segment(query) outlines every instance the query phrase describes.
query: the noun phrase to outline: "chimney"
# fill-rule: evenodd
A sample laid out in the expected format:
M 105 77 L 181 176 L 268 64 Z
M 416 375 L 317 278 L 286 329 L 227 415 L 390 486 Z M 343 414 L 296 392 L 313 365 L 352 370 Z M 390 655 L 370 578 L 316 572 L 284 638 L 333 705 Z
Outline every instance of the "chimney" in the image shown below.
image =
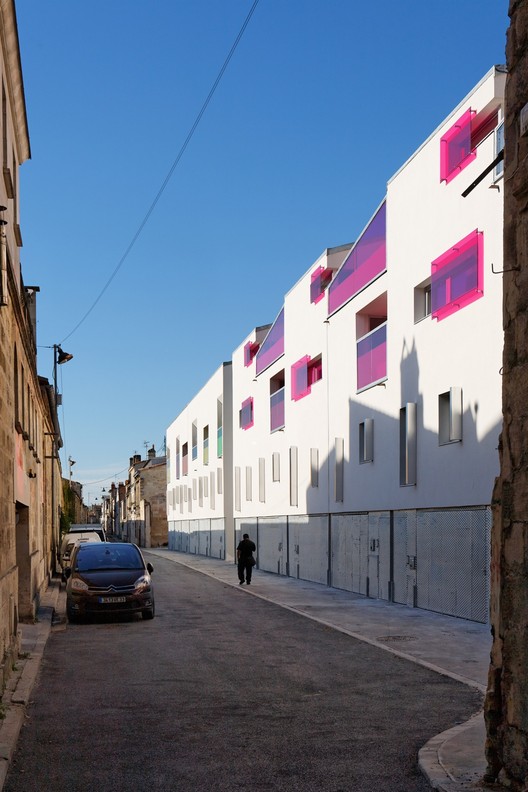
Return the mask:
M 134 465 L 140 463 L 141 461 L 141 456 L 140 454 L 136 454 L 133 458 L 133 463 Z
M 129 468 L 133 466 L 134 462 L 134 457 L 130 457 L 129 460 Z
M 148 459 L 150 460 L 155 458 L 156 457 L 156 453 L 155 448 L 153 445 L 148 451 Z

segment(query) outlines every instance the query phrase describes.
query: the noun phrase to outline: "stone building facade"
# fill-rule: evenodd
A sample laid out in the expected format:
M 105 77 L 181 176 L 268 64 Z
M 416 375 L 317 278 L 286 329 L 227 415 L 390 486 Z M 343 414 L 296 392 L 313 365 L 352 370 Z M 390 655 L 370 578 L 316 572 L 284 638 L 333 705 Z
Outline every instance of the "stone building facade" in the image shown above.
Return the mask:
M 166 546 L 168 543 L 168 529 L 166 505 L 166 456 L 156 456 L 155 448 L 153 446 L 148 452 L 145 460 L 138 454 L 130 458 L 128 480 L 117 488 L 112 487 L 109 498 L 103 503 L 103 525 L 110 527 L 110 521 L 116 527 L 117 533 L 122 540 L 132 542 L 144 548 Z
M 486 704 L 488 780 L 493 781 L 500 775 L 512 789 L 524 792 L 528 787 L 528 608 L 528 444 L 526 409 L 528 401 L 528 54 L 528 0 L 512 0 L 509 7 L 510 23 L 507 40 L 507 66 L 505 131 L 503 321 L 505 334 L 502 372 L 503 424 L 500 446 L 501 466 L 494 493 L 494 516 L 492 532 L 491 582 L 491 619 L 493 638 Z
M 2 169 L 0 176 L 0 688 L 5 683 L 18 650 L 18 621 L 34 619 L 39 600 L 53 567 L 61 493 L 60 465 L 56 451 L 60 442 L 56 410 L 56 394 L 48 381 L 37 374 L 36 347 L 36 298 L 39 288 L 24 285 L 20 263 L 21 233 L 19 195 L 19 166 L 31 157 L 14 0 L 3 0 L 0 4 L 0 79 L 1 83 L 0 146 Z

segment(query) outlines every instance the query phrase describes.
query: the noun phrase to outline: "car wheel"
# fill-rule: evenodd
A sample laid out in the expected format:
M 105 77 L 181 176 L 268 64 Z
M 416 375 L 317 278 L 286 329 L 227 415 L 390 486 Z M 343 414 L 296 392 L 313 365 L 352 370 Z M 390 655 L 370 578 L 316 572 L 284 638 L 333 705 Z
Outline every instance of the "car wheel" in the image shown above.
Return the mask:
M 148 609 L 142 611 L 142 618 L 146 620 L 148 620 L 153 619 L 155 614 L 155 609 L 153 604 L 152 607 Z

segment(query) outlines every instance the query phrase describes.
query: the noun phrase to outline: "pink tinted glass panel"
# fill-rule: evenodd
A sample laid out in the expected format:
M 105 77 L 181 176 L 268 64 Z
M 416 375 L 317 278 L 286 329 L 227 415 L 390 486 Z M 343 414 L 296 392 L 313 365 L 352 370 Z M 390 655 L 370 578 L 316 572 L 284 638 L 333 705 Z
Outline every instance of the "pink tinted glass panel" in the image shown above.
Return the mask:
M 448 183 L 460 173 L 476 156 L 476 151 L 472 149 L 471 128 L 471 121 L 476 112 L 470 109 L 465 113 L 441 139 L 440 146 L 440 165 L 441 171 L 440 175 L 441 181 L 445 181 Z
M 285 426 L 285 392 L 283 387 L 270 396 L 270 430 L 272 431 Z
M 256 355 L 256 374 L 258 375 L 284 354 L 284 308 L 283 308 L 271 328 Z
M 292 400 L 298 400 L 310 393 L 310 386 L 308 380 L 308 365 L 310 358 L 306 356 L 293 364 L 291 368 L 291 396 Z
M 357 389 L 359 390 L 386 378 L 387 366 L 386 325 L 382 325 L 367 336 L 361 339 L 357 343 Z
M 363 234 L 347 257 L 331 284 L 328 291 L 328 308 L 329 314 L 338 309 L 386 269 L 386 204 L 383 203 Z
M 321 266 L 311 275 L 310 294 L 310 299 L 312 303 L 316 304 L 322 299 L 332 277 L 332 270 Z
M 431 286 L 432 316 L 438 320 L 443 319 L 483 296 L 483 232 L 474 231 L 462 240 L 454 247 L 432 262 Z

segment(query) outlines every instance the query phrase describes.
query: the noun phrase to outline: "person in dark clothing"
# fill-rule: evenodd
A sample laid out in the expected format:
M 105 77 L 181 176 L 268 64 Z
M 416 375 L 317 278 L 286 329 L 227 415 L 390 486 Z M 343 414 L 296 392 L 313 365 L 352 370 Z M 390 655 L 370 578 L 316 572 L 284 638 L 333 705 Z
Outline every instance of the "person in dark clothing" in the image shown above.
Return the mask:
M 252 569 L 255 564 L 255 560 L 252 553 L 256 551 L 256 546 L 254 542 L 249 539 L 249 535 L 245 533 L 237 548 L 237 560 L 239 583 L 241 586 L 244 582 L 244 578 L 247 585 L 251 584 Z

